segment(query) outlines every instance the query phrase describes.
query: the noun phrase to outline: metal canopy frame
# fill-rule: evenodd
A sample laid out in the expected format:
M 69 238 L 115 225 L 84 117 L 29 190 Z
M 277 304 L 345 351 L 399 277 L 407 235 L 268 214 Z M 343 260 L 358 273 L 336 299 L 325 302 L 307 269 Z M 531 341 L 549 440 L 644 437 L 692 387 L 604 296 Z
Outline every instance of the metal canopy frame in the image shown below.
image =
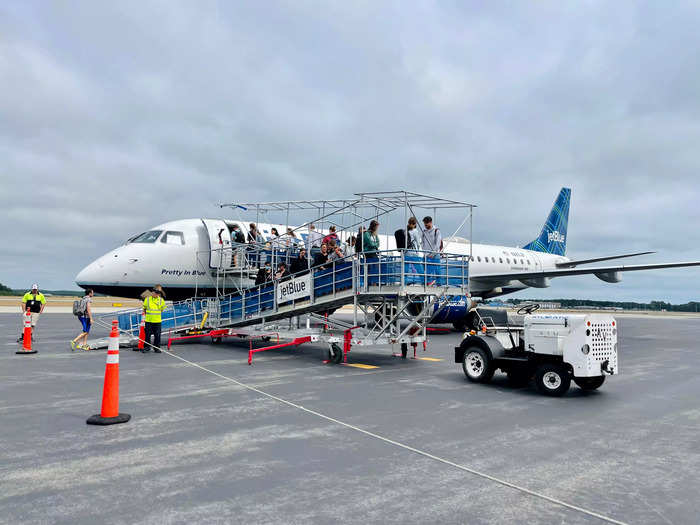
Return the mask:
M 262 212 L 272 211 L 315 210 L 339 211 L 346 208 L 380 208 L 388 211 L 406 206 L 426 209 L 473 208 L 477 206 L 470 203 L 402 190 L 395 191 L 369 192 L 355 193 L 353 198 L 324 200 L 324 199 L 288 201 L 277 201 L 250 203 L 221 203 L 220 207 L 238 208 L 247 211 L 252 209 Z
M 354 232 L 356 228 L 373 219 L 388 215 L 399 210 L 403 210 L 403 222 L 404 228 L 409 216 L 419 216 L 415 210 L 429 210 L 435 218 L 439 210 L 464 212 L 464 218 L 451 237 L 455 234 L 469 221 L 470 257 L 472 253 L 471 241 L 473 234 L 473 210 L 478 206 L 466 202 L 404 190 L 365 192 L 354 193 L 350 198 L 295 200 L 255 202 L 232 202 L 219 204 L 219 208 L 229 208 L 236 211 L 255 214 L 255 224 L 259 223 L 262 215 L 269 213 L 276 214 L 286 214 L 286 220 L 278 223 L 286 228 L 278 237 L 283 244 L 289 237 L 288 231 L 295 232 L 307 230 L 311 224 L 333 226 L 338 229 L 338 234 L 345 232 Z M 270 250 L 270 240 L 259 242 L 246 242 L 246 252 L 239 251 L 238 257 L 245 262 L 252 256 L 253 261 L 262 261 L 261 257 L 270 258 L 274 268 L 288 250 L 281 248 L 273 240 L 271 256 L 265 252 Z M 217 297 L 220 291 L 219 283 L 222 278 L 224 291 L 227 277 L 237 274 L 242 284 L 244 278 L 244 268 L 237 265 L 233 268 L 216 268 Z M 290 214 L 304 215 L 310 220 L 296 221 L 296 225 L 290 227 Z M 234 283 L 233 287 L 239 289 L 241 284 Z M 311 254 L 309 254 L 309 266 L 311 263 Z M 423 230 L 419 221 L 418 228 Z M 222 249 L 222 256 L 227 251 Z

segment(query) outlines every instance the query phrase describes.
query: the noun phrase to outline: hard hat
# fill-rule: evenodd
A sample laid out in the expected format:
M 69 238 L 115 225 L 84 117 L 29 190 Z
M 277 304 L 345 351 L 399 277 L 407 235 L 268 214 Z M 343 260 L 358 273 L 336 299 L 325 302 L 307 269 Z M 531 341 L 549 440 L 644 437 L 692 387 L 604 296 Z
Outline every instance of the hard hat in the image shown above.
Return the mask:
M 36 290 L 34 289 L 38 290 L 38 283 L 37 285 L 36 283 L 32 285 L 32 290 Z

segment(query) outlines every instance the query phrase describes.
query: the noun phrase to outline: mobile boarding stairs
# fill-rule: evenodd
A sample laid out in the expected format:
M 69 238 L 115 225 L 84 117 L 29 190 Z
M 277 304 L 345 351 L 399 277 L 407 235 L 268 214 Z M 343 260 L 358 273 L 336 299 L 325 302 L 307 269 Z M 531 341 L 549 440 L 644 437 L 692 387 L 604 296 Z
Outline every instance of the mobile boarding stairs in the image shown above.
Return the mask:
M 217 343 L 225 336 L 251 340 L 249 358 L 260 349 L 252 349 L 252 339 L 275 340 L 278 348 L 312 342 L 323 342 L 329 344 L 330 360 L 336 362 L 347 359 L 347 353 L 353 345 L 401 345 L 404 357 L 408 344 L 416 345 L 426 342 L 426 326 L 445 306 L 449 297 L 467 295 L 469 256 L 445 254 L 440 255 L 410 250 L 379 251 L 376 258 L 352 256 L 278 280 L 210 298 L 195 298 L 171 304 L 162 314 L 162 330 L 169 336 L 168 347 L 174 341 L 199 337 L 210 337 Z M 142 310 L 133 309 L 116 313 L 120 330 L 138 338 Z M 351 306 L 352 321 L 328 316 L 343 306 Z

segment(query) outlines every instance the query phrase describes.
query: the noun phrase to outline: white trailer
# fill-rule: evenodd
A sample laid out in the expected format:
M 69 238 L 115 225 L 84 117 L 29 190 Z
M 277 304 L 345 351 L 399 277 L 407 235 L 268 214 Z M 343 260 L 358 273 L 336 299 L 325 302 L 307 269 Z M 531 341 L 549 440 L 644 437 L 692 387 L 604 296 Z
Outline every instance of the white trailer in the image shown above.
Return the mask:
M 501 369 L 514 384 L 526 384 L 534 378 L 537 389 L 545 395 L 560 396 L 567 392 L 572 380 L 583 390 L 595 390 L 603 384 L 606 376 L 619 373 L 618 364 L 617 322 L 610 314 L 533 314 L 539 305 L 531 304 L 518 309 L 519 316 L 509 316 L 505 310 L 487 317 L 483 311 L 478 317 L 480 328 L 466 333 L 460 345 L 455 348 L 455 362 L 461 363 L 467 379 L 473 382 L 484 383 L 490 381 L 496 370 Z

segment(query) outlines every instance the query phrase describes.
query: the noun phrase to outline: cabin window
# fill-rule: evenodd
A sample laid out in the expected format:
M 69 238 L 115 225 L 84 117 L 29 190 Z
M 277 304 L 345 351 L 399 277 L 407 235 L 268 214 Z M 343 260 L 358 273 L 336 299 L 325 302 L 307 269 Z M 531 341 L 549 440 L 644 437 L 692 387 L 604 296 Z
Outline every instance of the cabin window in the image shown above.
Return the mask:
M 166 231 L 161 240 L 162 243 L 166 244 L 183 245 L 185 244 L 183 232 L 171 231 Z
M 531 264 L 529 258 L 527 261 L 527 265 L 529 266 Z
M 506 258 L 506 261 L 509 265 L 510 263 L 510 259 L 508 258 Z
M 499 257 L 499 260 L 500 264 L 503 264 L 503 259 Z
M 477 261 L 480 262 L 481 262 L 481 257 L 479 256 L 477 256 Z
M 151 231 L 145 232 L 135 237 L 130 241 L 133 243 L 155 243 L 158 238 L 161 234 L 163 230 L 153 230 Z
M 521 266 L 522 265 L 524 265 L 524 261 L 522 258 L 520 261 Z
M 496 263 L 495 257 L 491 257 L 491 259 L 492 263 Z

